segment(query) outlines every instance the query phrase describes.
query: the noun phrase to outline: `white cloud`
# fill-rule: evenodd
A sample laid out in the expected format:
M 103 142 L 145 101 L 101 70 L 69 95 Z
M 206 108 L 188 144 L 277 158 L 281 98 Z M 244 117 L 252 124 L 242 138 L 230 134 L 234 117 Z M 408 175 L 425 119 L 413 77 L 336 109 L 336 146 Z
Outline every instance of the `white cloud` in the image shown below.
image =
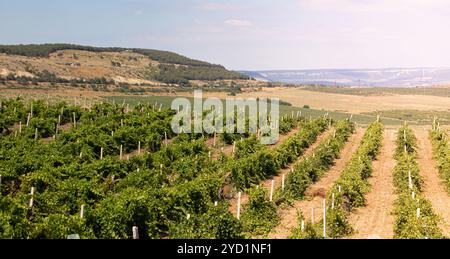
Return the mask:
M 231 19 L 224 21 L 224 24 L 231 27 L 236 27 L 240 28 L 245 27 L 251 27 L 253 25 L 250 21 L 244 20 L 234 19 Z
M 208 3 L 198 7 L 198 9 L 206 11 L 234 11 L 242 9 L 240 6 L 230 4 L 222 3 Z

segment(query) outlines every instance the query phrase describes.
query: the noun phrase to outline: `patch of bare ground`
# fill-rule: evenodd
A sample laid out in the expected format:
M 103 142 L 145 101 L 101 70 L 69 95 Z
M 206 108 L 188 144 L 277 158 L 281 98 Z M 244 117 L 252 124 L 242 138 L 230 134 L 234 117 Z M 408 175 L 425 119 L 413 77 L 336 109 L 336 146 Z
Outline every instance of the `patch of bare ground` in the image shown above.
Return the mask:
M 296 162 L 292 163 L 294 164 L 298 163 L 302 159 L 307 156 L 311 155 L 312 153 L 325 138 L 330 135 L 332 130 L 330 129 L 319 135 L 314 143 L 308 148 L 303 153 Z M 267 188 L 270 188 L 272 180 L 273 178 L 274 182 L 274 189 L 275 189 L 280 186 L 281 186 L 282 176 L 283 174 L 288 175 L 291 169 L 290 168 L 286 168 L 286 169 L 281 170 L 277 175 L 269 179 L 266 180 L 261 184 Z M 238 200 L 237 195 L 233 195 L 235 196 L 230 200 L 230 204 L 231 204 L 229 209 L 236 217 L 237 213 L 237 202 Z M 247 203 L 249 198 L 247 193 L 242 193 L 241 196 L 241 205 L 243 205 Z M 281 143 L 283 142 L 278 142 Z
M 393 181 L 393 171 L 396 164 L 394 157 L 396 134 L 396 130 L 385 130 L 380 154 L 377 160 L 373 161 L 373 170 L 372 177 L 368 180 L 371 187 L 370 192 L 366 194 L 366 206 L 358 209 L 350 215 L 349 221 L 355 232 L 349 237 L 353 239 L 384 239 L 393 238 L 394 217 L 392 211 L 396 196 Z
M 333 166 L 318 182 L 310 186 L 306 191 L 306 199 L 295 202 L 292 207 L 287 208 L 280 211 L 281 220 L 279 225 L 268 235 L 269 238 L 278 239 L 284 239 L 288 238 L 292 231 L 297 225 L 297 211 L 301 211 L 306 219 L 304 220 L 312 221 L 312 209 L 318 209 L 322 208 L 322 204 L 324 196 L 334 183 L 340 176 L 346 164 L 350 159 L 358 147 L 364 134 L 364 129 L 358 128 L 354 134 L 349 139 L 349 140 L 341 151 L 340 157 L 335 162 Z M 320 211 L 316 210 L 315 216 L 315 220 L 320 220 Z M 321 195 L 314 195 L 321 192 Z
M 429 136 L 428 131 L 424 129 L 414 131 L 418 141 L 418 162 L 421 174 L 424 180 L 424 185 L 423 194 L 431 203 L 434 211 L 442 220 L 440 226 L 440 228 L 445 236 L 450 236 L 450 195 L 446 192 L 438 171 L 436 161 L 433 159 L 432 146 Z

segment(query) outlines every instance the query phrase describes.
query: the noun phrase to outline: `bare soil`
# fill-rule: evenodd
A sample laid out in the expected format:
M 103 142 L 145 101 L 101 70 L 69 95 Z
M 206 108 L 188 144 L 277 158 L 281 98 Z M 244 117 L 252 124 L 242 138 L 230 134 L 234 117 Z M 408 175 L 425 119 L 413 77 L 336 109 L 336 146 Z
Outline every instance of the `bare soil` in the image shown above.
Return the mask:
M 354 234 L 349 238 L 360 239 L 374 239 L 383 238 L 381 239 L 393 238 L 394 217 L 392 211 L 396 196 L 393 183 L 393 170 L 396 164 L 394 157 L 395 147 L 396 131 L 392 130 L 385 130 L 383 138 L 383 142 L 380 155 L 377 160 L 373 162 L 373 173 L 369 181 L 371 188 L 370 192 L 365 195 L 366 199 L 366 206 L 358 209 L 349 216 L 349 221 L 354 229 Z
M 284 239 L 288 238 L 294 228 L 298 225 L 297 218 L 297 211 L 301 211 L 307 221 L 312 221 L 312 210 L 314 207 L 316 223 L 321 217 L 320 215 L 322 210 L 323 197 L 319 196 L 308 196 L 303 200 L 295 202 L 293 206 L 280 211 L 281 219 L 280 224 L 269 234 L 269 238 L 278 239 Z M 316 183 L 311 186 L 306 190 L 306 194 L 317 193 L 315 190 L 324 190 L 325 194 L 331 188 L 334 183 L 340 176 L 347 162 L 351 159 L 352 155 L 357 149 L 364 134 L 364 129 L 358 128 L 355 134 L 352 135 L 347 143 L 342 150 L 339 158 L 335 162 L 334 166 Z
M 328 130 L 323 133 L 317 137 L 316 141 L 309 148 L 308 147 L 295 163 L 294 161 L 293 165 L 294 165 L 299 162 L 305 157 L 311 155 L 312 153 L 323 140 L 324 139 L 331 134 L 331 130 Z M 282 170 L 278 173 L 278 175 L 264 181 L 262 184 L 265 188 L 270 189 L 271 185 L 272 179 L 274 180 L 274 189 L 282 185 L 281 184 L 282 180 L 282 176 L 284 173 L 286 177 L 289 173 L 291 169 L 287 168 Z M 237 213 L 237 205 L 238 199 L 237 195 L 233 195 L 235 196 L 230 200 L 230 205 L 229 209 L 236 217 Z M 248 202 L 249 196 L 245 193 L 241 193 L 241 213 L 242 211 L 242 205 L 243 205 Z M 278 142 L 281 143 L 283 142 Z
M 433 159 L 432 146 L 429 136 L 429 131 L 421 129 L 423 130 L 416 130 L 415 134 L 418 140 L 418 161 L 421 173 L 424 180 L 424 185 L 423 194 L 432 204 L 434 212 L 440 216 L 442 221 L 441 222 L 440 227 L 445 236 L 450 236 L 450 196 L 446 191 L 436 167 L 437 165 L 436 161 Z

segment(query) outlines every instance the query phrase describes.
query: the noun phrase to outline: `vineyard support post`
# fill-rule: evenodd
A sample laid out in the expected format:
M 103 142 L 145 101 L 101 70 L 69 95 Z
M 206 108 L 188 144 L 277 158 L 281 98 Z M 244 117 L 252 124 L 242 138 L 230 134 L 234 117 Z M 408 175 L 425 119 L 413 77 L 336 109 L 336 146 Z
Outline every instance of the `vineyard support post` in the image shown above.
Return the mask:
M 137 226 L 133 226 L 132 229 L 133 235 L 133 239 L 137 240 L 138 238 L 139 240 L 139 235 L 138 228 Z
M 100 152 L 100 160 L 104 159 L 103 158 L 103 147 L 101 147 Z
M 74 127 L 76 127 L 76 115 L 74 111 L 73 113 L 73 119 Z
M 34 134 L 35 136 L 35 140 L 39 139 L 38 138 L 38 130 L 39 129 L 35 128 L 35 134 Z
M 85 204 L 81 205 L 80 214 L 80 218 L 84 218 L 85 205 L 83 205 Z
M 323 237 L 325 238 L 327 237 L 326 226 L 327 228 L 326 221 L 326 199 L 323 199 Z
M 417 217 L 419 220 L 421 212 L 420 208 L 417 208 Z
M 167 147 L 168 143 L 167 132 L 163 133 L 165 134 L 165 144 Z
M 285 187 L 285 174 L 282 174 L 282 191 L 284 191 Z
M 331 209 L 334 210 L 335 206 L 335 195 L 333 191 L 332 196 L 332 204 Z
M 270 202 L 274 201 L 273 200 L 273 196 L 274 186 L 274 180 L 271 181 L 270 197 Z
M 123 145 L 120 145 L 120 160 L 124 159 L 123 158 Z
M 237 217 L 238 221 L 240 219 L 241 199 L 241 192 L 239 192 L 238 195 L 237 211 Z
M 409 170 L 408 175 L 408 183 L 409 189 L 411 189 L 412 191 L 413 187 L 413 186 L 411 174 L 411 170 Z
M 35 190 L 35 187 L 31 187 L 31 191 L 30 193 L 31 197 L 29 202 L 29 206 L 30 208 L 33 207 L 34 200 L 33 198 Z
M 142 154 L 141 153 L 141 141 L 139 141 L 138 144 L 138 155 Z

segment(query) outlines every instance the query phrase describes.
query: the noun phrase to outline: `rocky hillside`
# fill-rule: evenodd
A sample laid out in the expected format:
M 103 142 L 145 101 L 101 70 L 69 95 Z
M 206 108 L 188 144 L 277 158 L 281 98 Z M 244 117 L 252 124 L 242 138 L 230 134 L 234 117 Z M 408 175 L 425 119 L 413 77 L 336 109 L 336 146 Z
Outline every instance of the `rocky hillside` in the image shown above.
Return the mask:
M 20 83 L 60 83 L 81 84 L 85 83 L 100 84 L 159 85 L 163 84 L 184 86 L 194 83 L 202 83 L 221 80 L 247 80 L 248 77 L 238 72 L 230 71 L 222 66 L 192 59 L 170 52 L 146 49 L 102 48 L 65 44 L 45 44 L 41 45 L 0 45 L 0 81 L 16 81 Z

